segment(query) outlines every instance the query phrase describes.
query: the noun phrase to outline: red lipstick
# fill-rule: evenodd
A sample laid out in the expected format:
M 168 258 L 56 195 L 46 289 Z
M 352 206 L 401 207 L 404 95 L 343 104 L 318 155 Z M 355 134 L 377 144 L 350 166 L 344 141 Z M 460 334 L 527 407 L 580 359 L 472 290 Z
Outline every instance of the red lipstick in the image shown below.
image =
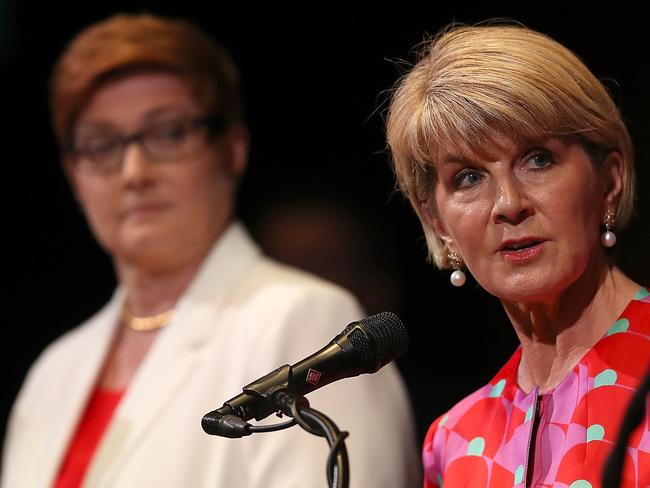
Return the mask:
M 504 241 L 503 245 L 498 252 L 508 261 L 516 263 L 522 263 L 529 262 L 536 258 L 540 253 L 546 241 L 542 239 L 533 237 L 526 237 L 520 239 Z

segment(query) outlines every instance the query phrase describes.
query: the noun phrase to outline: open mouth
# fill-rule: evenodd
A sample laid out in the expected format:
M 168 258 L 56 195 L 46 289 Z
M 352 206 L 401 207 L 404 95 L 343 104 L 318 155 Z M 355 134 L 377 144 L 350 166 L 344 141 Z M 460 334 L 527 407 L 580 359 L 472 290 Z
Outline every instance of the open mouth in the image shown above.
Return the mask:
M 543 242 L 542 240 L 533 240 L 529 241 L 514 243 L 510 243 L 503 246 L 502 250 L 507 251 L 518 251 L 530 248 L 535 246 Z

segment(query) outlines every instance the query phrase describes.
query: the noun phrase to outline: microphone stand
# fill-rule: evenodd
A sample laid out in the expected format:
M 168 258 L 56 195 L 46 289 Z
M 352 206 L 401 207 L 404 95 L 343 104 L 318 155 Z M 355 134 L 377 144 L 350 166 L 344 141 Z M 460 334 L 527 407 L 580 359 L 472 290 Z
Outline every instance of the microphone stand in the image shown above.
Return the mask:
M 224 406 L 205 415 L 202 420 L 203 430 L 209 434 L 232 438 L 240 438 L 254 433 L 269 432 L 286 429 L 297 424 L 311 434 L 326 438 L 330 448 L 326 463 L 326 472 L 329 488 L 349 488 L 349 460 L 344 440 L 348 436 L 348 432 L 342 432 L 329 417 L 309 406 L 309 401 L 303 396 L 289 390 L 289 378 L 291 371 L 289 365 L 285 365 L 243 388 L 245 393 L 260 400 L 255 411 L 250 410 L 250 405 L 223 404 Z M 292 417 L 290 421 L 264 426 L 256 426 L 249 424 L 246 420 L 254 417 L 259 420 L 274 412 Z
M 330 488 L 349 488 L 349 463 L 346 445 L 344 441 L 349 433 L 340 431 L 333 421 L 324 414 L 310 407 L 305 397 L 291 394 L 287 392 L 280 392 L 277 397 L 276 401 L 281 410 L 292 417 L 303 429 L 312 434 L 326 438 L 330 448 L 326 464 L 326 474 Z

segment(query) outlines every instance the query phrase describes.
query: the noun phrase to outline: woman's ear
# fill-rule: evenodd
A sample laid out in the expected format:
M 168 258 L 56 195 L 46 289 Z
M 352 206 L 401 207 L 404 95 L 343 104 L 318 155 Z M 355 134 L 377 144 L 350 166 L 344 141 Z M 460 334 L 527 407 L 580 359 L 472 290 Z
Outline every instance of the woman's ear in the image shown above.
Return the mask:
M 229 164 L 227 169 L 231 175 L 237 179 L 242 176 L 246 168 L 248 160 L 249 137 L 247 128 L 242 123 L 231 126 L 223 136 L 227 147 Z
M 444 223 L 438 213 L 434 202 L 433 201 L 433 196 L 420 204 L 420 213 L 423 219 L 425 219 L 427 224 L 431 226 L 438 237 L 443 240 L 449 249 L 452 249 L 452 243 L 453 241 Z
M 621 155 L 618 151 L 613 150 L 607 153 L 603 165 L 603 175 L 605 183 L 605 199 L 603 203 L 605 210 L 615 208 L 619 200 L 623 185 L 622 178 L 624 162 Z

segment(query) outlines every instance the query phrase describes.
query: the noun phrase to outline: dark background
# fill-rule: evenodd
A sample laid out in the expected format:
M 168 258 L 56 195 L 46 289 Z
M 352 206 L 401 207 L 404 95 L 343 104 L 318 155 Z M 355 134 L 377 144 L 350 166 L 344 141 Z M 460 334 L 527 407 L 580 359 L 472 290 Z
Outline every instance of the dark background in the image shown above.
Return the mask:
M 93 241 L 65 183 L 49 123 L 46 82 L 53 63 L 67 41 L 83 26 L 122 9 L 191 18 L 229 48 L 242 73 L 248 123 L 252 142 L 249 167 L 240 191 L 239 215 L 271 254 L 314 270 L 353 289 L 370 314 L 387 309 L 397 312 L 411 331 L 412 347 L 398 362 L 411 392 L 421 441 L 426 426 L 454 402 L 489 380 L 516 347 L 515 337 L 498 302 L 471 281 L 461 290 L 450 286 L 447 273 L 438 272 L 425 262 L 425 245 L 419 224 L 402 197 L 395 193 L 384 142 L 383 119 L 389 89 L 403 71 L 398 60 L 414 60 L 410 48 L 451 21 L 470 23 L 497 17 L 512 18 L 554 37 L 576 52 L 607 85 L 624 114 L 636 146 L 639 182 L 638 217 L 617 246 L 620 265 L 633 279 L 650 284 L 649 238 L 650 190 L 647 68 L 650 52 L 644 16 L 617 3 L 614 10 L 571 13 L 544 3 L 540 8 L 463 8 L 429 2 L 396 2 L 382 8 L 373 2 L 324 3 L 306 8 L 289 2 L 161 2 L 93 2 L 92 6 L 62 1 L 39 5 L 4 1 L 0 10 L 1 48 L 6 115 L 3 166 L 3 228 L 6 300 L 2 308 L 2 397 L 0 401 L 0 430 L 30 363 L 49 342 L 97 310 L 110 297 L 114 284 L 110 262 Z

